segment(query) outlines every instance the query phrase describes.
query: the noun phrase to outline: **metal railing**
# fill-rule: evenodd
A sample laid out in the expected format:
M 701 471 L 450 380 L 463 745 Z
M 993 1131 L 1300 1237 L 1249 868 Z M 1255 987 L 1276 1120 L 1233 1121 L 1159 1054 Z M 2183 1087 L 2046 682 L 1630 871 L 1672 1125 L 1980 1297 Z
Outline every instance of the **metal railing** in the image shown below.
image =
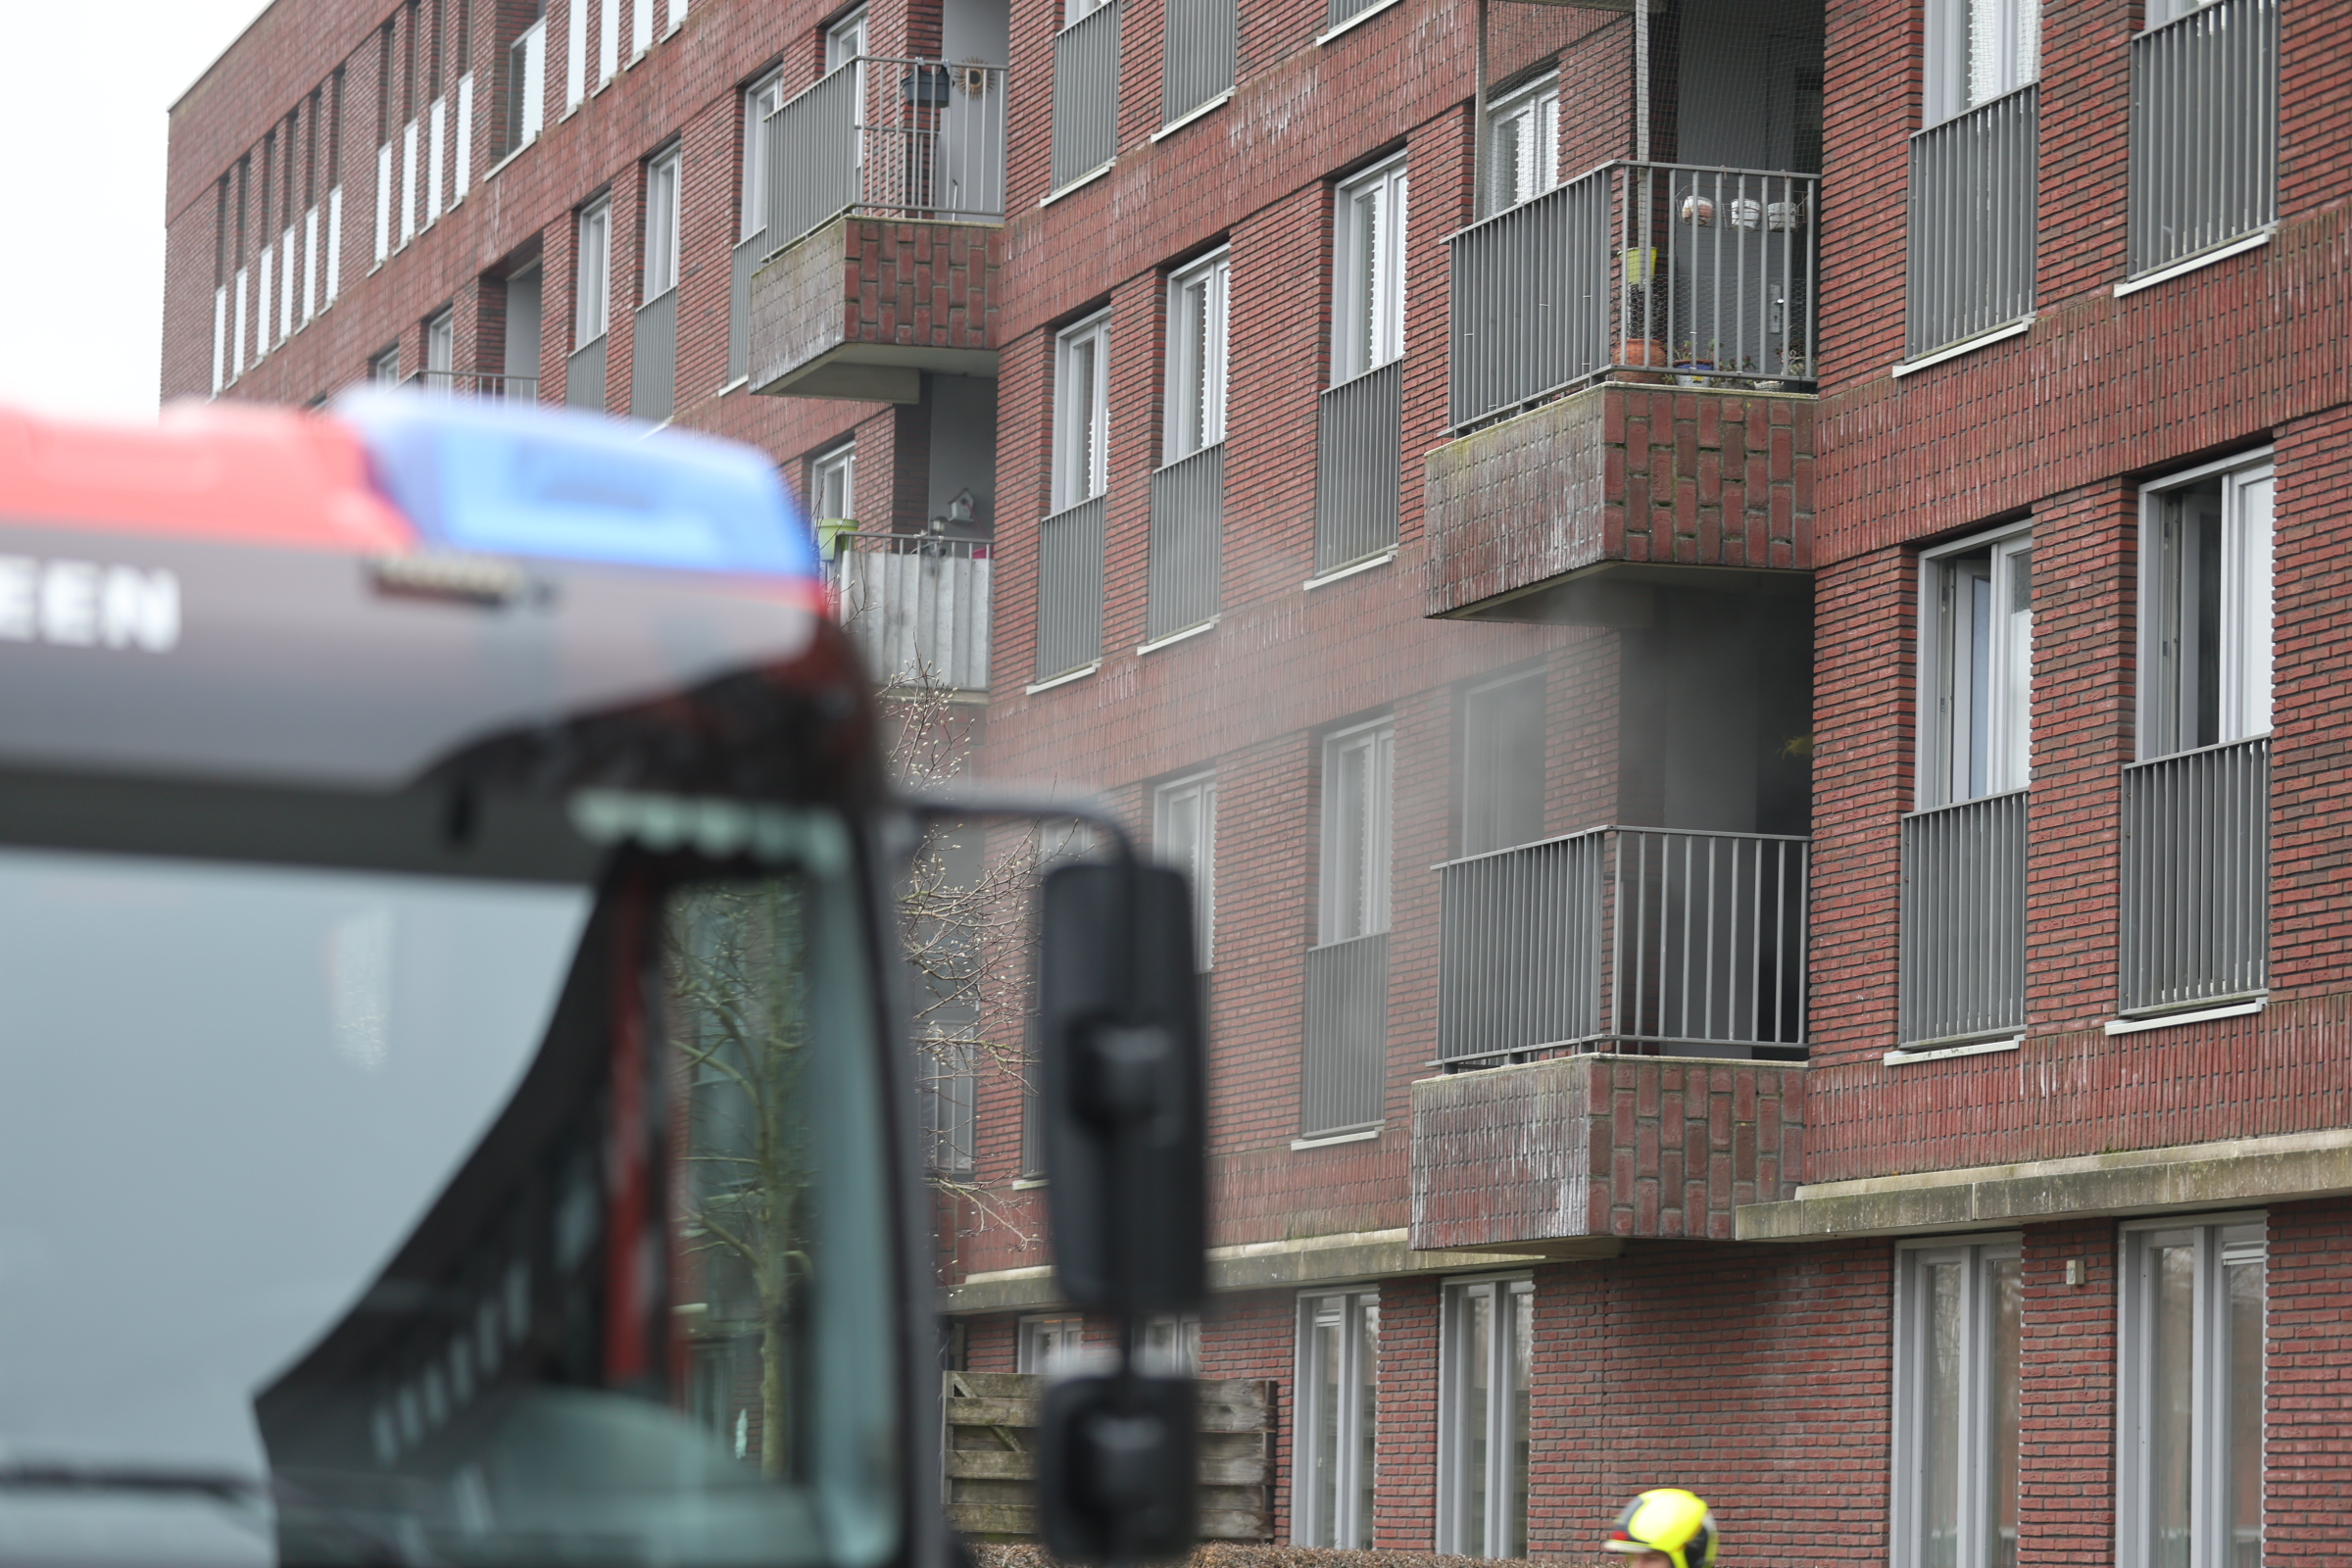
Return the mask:
M 1106 497 L 1098 496 L 1044 518 L 1040 525 L 1037 676 L 1040 681 L 1090 665 L 1101 659 L 1103 560 L 1103 530 Z
M 1389 935 L 1385 932 L 1308 949 L 1306 956 L 1305 1014 L 1301 1067 L 1301 1134 L 1308 1136 L 1351 1130 L 1380 1122 L 1385 1108 Z
M 1438 1058 L 1446 1065 L 1488 1062 L 1536 1050 L 1596 1043 L 1723 1051 L 1805 1047 L 1809 842 L 1801 837 L 1647 828 L 1604 827 L 1443 864 Z
M 1900 1044 L 1930 1046 L 2018 1031 L 2025 1026 L 2025 867 L 2029 796 L 2021 791 L 1910 813 L 1902 818 L 1898 1026 Z
M 574 351 L 566 360 L 565 406 L 603 410 L 606 406 L 607 356 L 610 338 L 608 334 Z
M 1215 616 L 1219 603 L 1220 541 L 1223 494 L 1223 445 L 1203 448 L 1152 473 L 1148 588 L 1147 638 L 1152 641 L 1203 623 Z
M 1326 29 L 1336 28 L 1344 23 L 1371 9 L 1379 0 L 1327 0 Z
M 1005 69 L 1000 66 L 860 56 L 847 62 L 765 118 L 767 250 L 770 255 L 842 215 L 951 221 L 1000 221 L 1003 218 L 1005 119 Z
M 679 291 L 675 286 L 658 298 L 636 309 L 633 318 L 630 410 L 631 416 L 656 422 L 667 419 L 673 412 L 677 362 L 677 311 Z
M 1164 0 L 1162 122 L 1169 124 L 1231 89 L 1235 80 L 1237 0 Z
M 1109 163 L 1117 151 L 1117 128 L 1120 17 L 1123 0 L 1110 0 L 1059 32 L 1055 37 L 1053 111 L 1052 182 L 1057 190 Z
M 1673 372 L 1693 383 L 1782 389 L 1810 382 L 1815 363 L 1818 176 L 1798 173 L 1615 162 L 1458 231 L 1447 239 L 1452 305 L 1449 351 L 1451 423 L 1458 428 L 1516 409 L 1616 368 Z
M 442 370 L 417 370 L 403 378 L 403 385 L 437 394 L 529 401 L 537 397 L 539 377 L 469 371 Z
M 2268 988 L 2269 886 L 2269 741 L 2267 737 L 2219 745 L 2125 767 L 2122 778 L 2123 827 L 2121 877 L 2121 1006 L 2128 1011 L 2164 1009 L 2257 994 Z
M 1910 146 L 1906 352 L 1916 357 L 2023 318 L 2034 310 L 2038 139 L 2037 85 L 2029 85 L 1913 135 Z
M 2150 271 L 2264 227 L 2276 218 L 2278 108 L 2278 0 L 2220 0 L 2132 38 L 2128 243 L 2129 267 L 2133 275 Z
M 992 563 L 989 542 L 914 534 L 838 533 L 832 569 L 842 619 L 876 681 L 985 692 L 989 679 Z
M 1319 399 L 1315 550 L 1315 572 L 1319 575 L 1393 548 L 1398 537 L 1401 453 L 1401 360 L 1396 360 L 1325 391 Z

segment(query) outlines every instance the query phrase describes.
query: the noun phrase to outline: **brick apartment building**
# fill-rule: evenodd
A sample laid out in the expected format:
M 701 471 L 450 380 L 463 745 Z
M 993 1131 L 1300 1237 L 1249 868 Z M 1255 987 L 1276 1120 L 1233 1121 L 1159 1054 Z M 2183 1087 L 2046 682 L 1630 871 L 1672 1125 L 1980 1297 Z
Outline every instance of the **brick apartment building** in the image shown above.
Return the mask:
M 1212 1029 L 1214 1305 L 1152 1339 L 1210 1377 L 1274 1379 L 1281 1412 L 1262 1509 L 1283 1540 L 1503 1555 L 1580 1555 L 1630 1492 L 1678 1481 L 1711 1497 L 1739 1563 L 2214 1568 L 2342 1561 L 2352 1514 L 2342 1323 L 2352 1301 L 2352 924 L 2336 887 L 2348 662 L 2324 485 L 2348 472 L 2346 135 L 2352 9 L 2344 0 L 279 0 L 173 110 L 164 392 L 306 403 L 368 377 L 664 418 L 760 443 L 839 538 L 845 598 L 887 668 L 919 659 L 969 699 L 985 772 L 1097 786 L 1197 882 Z M 971 1371 L 1048 1371 L 1103 1336 L 1054 1299 L 1018 1082 L 983 1071 L 936 1095 L 950 1352 Z

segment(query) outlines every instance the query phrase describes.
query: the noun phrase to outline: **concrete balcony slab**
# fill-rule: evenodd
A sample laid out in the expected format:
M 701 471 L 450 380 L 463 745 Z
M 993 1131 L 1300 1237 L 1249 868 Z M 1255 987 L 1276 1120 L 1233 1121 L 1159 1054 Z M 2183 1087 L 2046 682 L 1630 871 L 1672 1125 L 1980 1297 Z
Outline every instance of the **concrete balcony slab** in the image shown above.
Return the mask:
M 1580 1054 L 1422 1080 L 1414 1083 L 1409 1245 L 1418 1251 L 1518 1251 L 1564 1257 L 1586 1255 L 1596 1239 L 1664 1238 L 1733 1240 L 1738 1206 L 1777 1201 L 1794 1192 L 1801 1171 L 1805 1070 L 1802 1064 L 1607 1054 Z
M 1667 583 L 1740 591 L 1803 593 L 1809 581 L 1814 532 L 1814 400 L 1809 394 L 1627 384 L 1611 380 L 1459 436 L 1430 453 L 1425 464 L 1425 514 L 1430 547 L 1424 586 L 1427 616 L 1626 626 L 1648 624 L 1650 588 Z
M 904 403 L 918 402 L 923 371 L 991 377 L 997 373 L 996 314 L 1002 260 L 1002 228 L 996 225 L 843 216 L 809 232 L 756 270 L 750 279 L 749 379 L 763 394 Z

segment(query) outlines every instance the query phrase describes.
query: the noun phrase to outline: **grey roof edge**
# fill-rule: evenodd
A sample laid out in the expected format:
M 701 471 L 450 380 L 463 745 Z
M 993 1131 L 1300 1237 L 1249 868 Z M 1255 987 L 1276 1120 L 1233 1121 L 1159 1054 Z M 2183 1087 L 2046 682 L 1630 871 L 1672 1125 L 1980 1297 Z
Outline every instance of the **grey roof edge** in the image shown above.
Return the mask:
M 1925 1234 L 2082 1217 L 2119 1216 L 2352 1196 L 2352 1129 L 2042 1161 L 1800 1188 L 1795 1199 L 1738 1207 L 1734 1231 L 1740 1241 L 1808 1241 L 1854 1237 Z

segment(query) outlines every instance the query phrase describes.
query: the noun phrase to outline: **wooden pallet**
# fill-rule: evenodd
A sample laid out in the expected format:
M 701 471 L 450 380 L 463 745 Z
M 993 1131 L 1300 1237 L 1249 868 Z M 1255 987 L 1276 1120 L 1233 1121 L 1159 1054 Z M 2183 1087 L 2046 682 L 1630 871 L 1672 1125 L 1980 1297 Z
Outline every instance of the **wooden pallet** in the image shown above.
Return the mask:
M 1038 1536 L 1032 1495 L 1038 1408 L 1046 1379 L 1034 1374 L 943 1373 L 947 1507 L 951 1526 L 971 1539 L 996 1542 L 1031 1541 Z M 1271 1379 L 1200 1382 L 1200 1537 L 1204 1540 L 1262 1542 L 1272 1539 L 1276 1384 Z

